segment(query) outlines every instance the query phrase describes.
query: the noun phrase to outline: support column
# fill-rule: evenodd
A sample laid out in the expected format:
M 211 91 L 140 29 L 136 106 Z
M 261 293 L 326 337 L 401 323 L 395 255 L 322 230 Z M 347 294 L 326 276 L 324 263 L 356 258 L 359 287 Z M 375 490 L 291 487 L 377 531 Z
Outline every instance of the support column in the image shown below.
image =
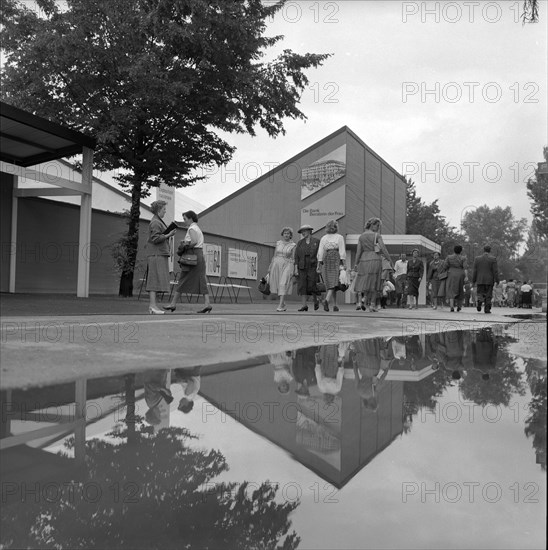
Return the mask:
M 15 293 L 16 279 L 17 244 L 17 226 L 18 204 L 18 198 L 16 192 L 18 185 L 18 177 L 14 174 L 14 183 L 12 193 L 12 202 L 11 225 L 11 234 L 10 238 L 11 244 L 11 252 L 9 260 L 10 263 L 9 268 L 9 293 Z
M 77 297 L 89 297 L 90 250 L 91 222 L 92 208 L 92 178 L 93 156 L 93 150 L 84 146 L 83 151 L 82 176 L 82 183 L 87 187 L 89 191 L 81 195 L 79 238 L 78 263 Z

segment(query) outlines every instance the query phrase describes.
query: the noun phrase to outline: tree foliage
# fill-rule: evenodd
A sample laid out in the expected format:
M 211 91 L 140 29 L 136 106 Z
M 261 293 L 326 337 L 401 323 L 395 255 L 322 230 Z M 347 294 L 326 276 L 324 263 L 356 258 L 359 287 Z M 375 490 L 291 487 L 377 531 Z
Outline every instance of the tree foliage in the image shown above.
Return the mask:
M 535 230 L 538 236 L 542 239 L 548 239 L 548 171 L 545 169 L 541 171 L 538 167 L 535 171 L 535 176 L 527 181 L 527 192 L 528 196 L 531 201 L 531 211 L 534 218 Z M 548 146 L 545 146 L 543 150 L 544 161 L 548 164 Z
M 534 23 L 538 22 L 539 16 L 539 0 L 524 0 L 523 4 L 523 8 L 522 19 L 523 23 Z
M 86 465 L 90 482 L 78 481 L 64 484 L 54 500 L 41 499 L 2 508 L 2 547 L 55 548 L 118 548 L 122 549 L 245 548 L 260 550 L 295 549 L 301 540 L 291 528 L 289 516 L 298 506 L 299 502 L 279 502 L 278 485 L 269 483 L 249 483 L 217 482 L 215 478 L 229 469 L 224 456 L 216 450 L 197 450 L 188 446 L 187 439 L 194 437 L 187 430 L 180 428 L 165 428 L 154 434 L 152 429 L 141 422 L 134 436 L 134 444 L 129 444 L 127 430 L 118 428 L 109 435 L 115 440 L 92 439 L 86 443 Z M 87 485 L 95 487 L 91 498 L 85 498 Z
M 429 204 L 425 203 L 417 194 L 414 181 L 406 178 L 406 234 L 419 234 L 439 244 L 452 243 L 460 238 L 455 228 L 449 225 L 444 217 L 441 213 L 436 200 Z
M 204 178 L 196 170 L 207 165 L 222 165 L 230 160 L 235 148 L 219 136 L 219 131 L 254 134 L 257 123 L 272 137 L 284 133 L 283 119 L 306 119 L 299 107 L 300 96 L 308 83 L 304 70 L 320 65 L 329 56 L 317 54 L 298 54 L 286 49 L 267 63 L 262 57 L 282 40 L 282 36 L 265 37 L 266 23 L 283 7 L 283 1 L 273 4 L 255 0 L 70 0 L 59 4 L 53 0 L 36 0 L 34 11 L 16 0 L 4 0 L 1 39 L 6 58 L 2 85 L 2 99 L 9 103 L 96 137 L 98 144 L 94 161 L 97 168 L 121 170 L 119 179 L 132 193 L 131 221 L 128 232 L 129 264 L 134 267 L 137 248 L 140 199 L 161 183 L 181 188 Z

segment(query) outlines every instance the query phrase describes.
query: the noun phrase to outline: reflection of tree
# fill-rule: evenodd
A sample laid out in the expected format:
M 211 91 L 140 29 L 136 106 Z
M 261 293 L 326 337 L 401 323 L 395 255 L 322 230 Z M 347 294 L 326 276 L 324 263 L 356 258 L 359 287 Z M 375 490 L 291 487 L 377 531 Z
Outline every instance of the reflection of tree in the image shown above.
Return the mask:
M 470 369 L 466 371 L 461 382 L 460 387 L 463 398 L 468 401 L 471 401 L 479 405 L 484 406 L 489 404 L 496 405 L 509 406 L 511 397 L 515 394 L 524 395 L 525 389 L 521 374 L 516 367 L 514 360 L 505 348 L 498 348 L 496 367 L 490 371 L 490 375 L 488 380 L 483 379 L 484 371 L 478 368 Z
M 127 430 L 118 430 L 108 435 L 115 438 L 116 442 L 95 439 L 87 442 L 87 467 L 90 481 L 62 487 L 53 502 L 31 502 L 3 507 L 2 524 L 9 527 L 2 532 L 2 547 L 81 548 L 160 548 L 211 548 L 292 549 L 298 546 L 300 539 L 291 529 L 290 513 L 298 506 L 298 502 L 276 503 L 277 486 L 267 483 L 256 484 L 253 491 L 249 483 L 216 483 L 212 480 L 229 468 L 221 452 L 190 449 L 185 442 L 192 436 L 183 428 L 166 428 L 153 435 L 152 428 L 141 425 L 134 435 L 139 445 L 126 445 Z
M 529 405 L 530 414 L 525 421 L 525 436 L 533 438 L 533 446 L 537 455 L 537 463 L 540 463 L 542 470 L 546 470 L 547 418 L 547 401 L 546 378 L 539 378 L 533 383 L 531 388 L 532 394 L 532 399 Z
M 451 382 L 451 373 L 444 369 L 439 369 L 431 375 L 419 382 L 404 382 L 404 414 L 407 421 L 404 426 L 404 432 L 409 432 L 411 428 L 412 416 L 417 414 L 420 410 L 425 408 L 432 411 L 435 409 L 438 397 L 440 397 Z

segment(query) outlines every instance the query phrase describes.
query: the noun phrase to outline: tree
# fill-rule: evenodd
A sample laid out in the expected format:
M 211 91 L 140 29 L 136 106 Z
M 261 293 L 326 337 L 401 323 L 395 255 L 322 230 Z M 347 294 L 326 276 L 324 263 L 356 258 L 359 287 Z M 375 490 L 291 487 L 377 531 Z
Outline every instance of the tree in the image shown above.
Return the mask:
M 267 50 L 280 42 L 283 36 L 264 36 L 267 21 L 281 9 L 285 0 L 272 4 L 254 0 L 71 0 L 58 4 L 53 0 L 36 0 L 37 11 L 32 11 L 15 0 L 4 0 L 1 38 L 6 57 L 3 77 L 2 98 L 9 103 L 97 137 L 96 163 L 99 169 L 122 170 L 118 181 L 131 192 L 132 202 L 127 236 L 128 268 L 121 274 L 120 295 L 131 295 L 138 240 L 140 200 L 162 183 L 175 187 L 184 187 L 205 178 L 196 171 L 202 166 L 227 164 L 235 149 L 218 135 L 218 131 L 254 134 L 257 123 L 272 137 L 284 133 L 283 118 L 306 119 L 298 107 L 301 95 L 308 83 L 304 70 L 321 65 L 328 55 L 295 53 L 286 49 L 269 63 L 262 60 Z
M 545 162 L 543 169 L 539 165 L 535 170 L 535 176 L 527 181 L 527 194 L 531 201 L 531 211 L 534 217 L 535 228 L 538 235 L 544 239 L 548 239 L 548 171 L 545 164 L 548 163 L 548 146 L 544 146 L 543 153 Z
M 108 435 L 115 440 L 93 439 L 86 442 L 86 465 L 89 481 L 64 482 L 53 500 L 43 498 L 2 507 L 2 529 L 0 544 L 4 547 L 53 548 L 118 548 L 123 549 L 236 548 L 276 550 L 291 550 L 297 548 L 301 538 L 291 528 L 290 514 L 299 506 L 299 502 L 284 502 L 280 497 L 278 484 L 266 482 L 219 482 L 215 479 L 229 469 L 224 456 L 219 451 L 194 449 L 186 441 L 195 437 L 183 428 L 165 428 L 154 434 L 152 429 L 141 422 L 134 435 L 135 441 L 130 446 L 127 431 L 118 427 Z M 93 494 L 86 495 L 88 486 L 93 486 Z M 74 442 L 69 440 L 67 448 Z
M 499 273 L 501 277 L 514 277 L 514 271 L 519 244 L 522 242 L 527 225 L 525 218 L 515 219 L 510 208 L 495 207 L 491 209 L 486 204 L 471 211 L 466 212 L 462 219 L 461 226 L 463 232 L 473 253 L 468 253 L 471 260 L 474 253 L 480 252 L 485 244 L 490 244 L 492 248 L 492 253 L 497 257 L 499 266 Z
M 439 244 L 448 243 L 452 243 L 460 238 L 455 228 L 450 226 L 442 215 L 436 200 L 429 204 L 424 203 L 421 198 L 417 195 L 414 182 L 410 179 L 406 179 L 406 234 L 419 234 Z

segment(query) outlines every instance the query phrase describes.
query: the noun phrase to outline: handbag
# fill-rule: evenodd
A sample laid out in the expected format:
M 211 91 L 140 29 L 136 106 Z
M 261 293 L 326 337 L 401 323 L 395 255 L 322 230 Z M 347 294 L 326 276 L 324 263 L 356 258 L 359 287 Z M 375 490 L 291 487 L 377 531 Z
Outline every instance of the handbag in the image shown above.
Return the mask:
M 438 280 L 443 280 L 447 279 L 448 275 L 448 271 L 444 271 L 440 273 L 438 271 Z
M 258 287 L 259 292 L 267 296 L 271 294 L 269 282 L 263 277 L 260 281 Z
M 191 254 L 183 253 L 180 257 L 178 261 L 179 265 L 182 266 L 196 266 L 198 262 L 198 258 L 196 254 Z
M 375 253 L 380 254 L 382 251 L 381 247 L 378 243 L 377 241 L 378 235 L 376 232 L 375 234 L 374 249 Z

